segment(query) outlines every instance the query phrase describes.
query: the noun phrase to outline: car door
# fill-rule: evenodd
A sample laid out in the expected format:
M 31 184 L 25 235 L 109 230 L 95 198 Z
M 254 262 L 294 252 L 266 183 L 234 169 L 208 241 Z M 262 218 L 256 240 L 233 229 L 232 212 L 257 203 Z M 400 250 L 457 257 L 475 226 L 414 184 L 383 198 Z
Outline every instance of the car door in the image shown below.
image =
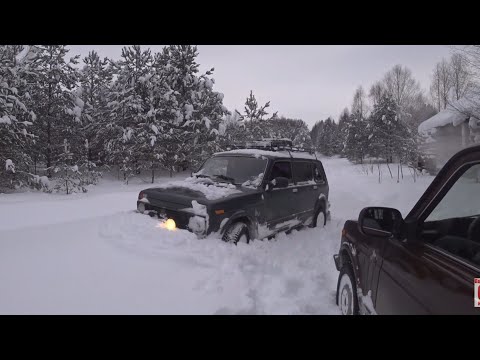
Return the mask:
M 287 160 L 276 160 L 273 163 L 268 176 L 267 177 L 267 182 L 271 181 L 277 177 L 285 177 L 289 179 L 289 186 L 285 188 L 270 188 L 263 193 L 264 198 L 265 214 L 268 227 L 274 229 L 279 224 L 292 220 L 295 210 L 294 206 L 296 197 L 297 194 L 293 191 L 295 188 L 293 179 L 291 161 Z
M 445 175 L 433 181 L 432 186 L 422 198 L 424 202 L 423 206 L 416 205 L 417 210 L 407 217 L 408 226 L 417 230 L 406 234 L 404 239 L 388 239 L 385 247 L 378 285 L 378 293 L 376 301 L 376 312 L 383 314 L 480 314 L 480 308 L 474 308 L 474 279 L 480 276 L 480 160 L 477 152 L 476 161 L 459 161 L 441 174 Z
M 314 166 L 311 161 L 303 160 L 294 160 L 292 163 L 293 176 L 296 187 L 294 207 L 295 216 L 300 219 L 305 220 L 313 215 L 315 205 L 317 197 L 315 195 L 315 188 L 319 186 L 314 181 Z

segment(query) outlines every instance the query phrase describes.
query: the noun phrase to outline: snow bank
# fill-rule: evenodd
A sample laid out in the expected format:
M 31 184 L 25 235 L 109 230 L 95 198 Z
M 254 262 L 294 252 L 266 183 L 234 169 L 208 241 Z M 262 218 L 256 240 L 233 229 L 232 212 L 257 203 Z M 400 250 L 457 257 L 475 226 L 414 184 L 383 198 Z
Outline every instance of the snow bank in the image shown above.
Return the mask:
M 397 207 L 405 216 L 432 180 L 430 176 L 419 176 L 416 183 L 407 177 L 400 183 L 386 175 L 378 185 L 378 175 L 364 175 L 361 165 L 353 166 L 344 159 L 322 158 L 329 180 L 332 217 L 324 229 L 308 229 L 278 234 L 274 240 L 254 241 L 250 244 L 231 245 L 212 237 L 199 240 L 194 234 L 183 230 L 170 231 L 159 226 L 158 220 L 139 214 L 134 210 L 138 193 L 145 185 L 114 186 L 113 183 L 98 186 L 94 191 L 69 197 L 39 193 L 0 195 L 0 295 L 0 310 L 0 314 L 340 314 L 334 300 L 338 275 L 332 256 L 339 249 L 341 232 L 345 220 L 357 218 L 362 207 L 372 205 Z

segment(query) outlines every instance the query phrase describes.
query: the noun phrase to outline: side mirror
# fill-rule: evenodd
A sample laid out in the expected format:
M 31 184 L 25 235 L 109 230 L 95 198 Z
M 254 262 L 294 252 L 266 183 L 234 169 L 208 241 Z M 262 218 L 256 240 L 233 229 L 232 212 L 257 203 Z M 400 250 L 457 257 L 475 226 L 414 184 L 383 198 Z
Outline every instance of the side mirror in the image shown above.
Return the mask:
M 399 210 L 391 208 L 381 207 L 366 207 L 359 213 L 358 224 L 360 232 L 365 235 L 387 238 L 396 235 L 400 234 L 404 225 L 404 221 Z
M 271 181 L 269 183 L 272 188 L 284 188 L 288 187 L 289 183 L 289 179 L 285 177 L 277 177 Z

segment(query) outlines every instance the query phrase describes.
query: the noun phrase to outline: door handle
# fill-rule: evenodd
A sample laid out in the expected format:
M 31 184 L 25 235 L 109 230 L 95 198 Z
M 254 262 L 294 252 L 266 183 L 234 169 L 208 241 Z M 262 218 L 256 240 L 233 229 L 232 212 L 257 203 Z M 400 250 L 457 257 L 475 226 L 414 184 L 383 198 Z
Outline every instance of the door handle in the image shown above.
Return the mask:
M 294 188 L 292 191 L 295 193 L 298 192 L 298 189 Z

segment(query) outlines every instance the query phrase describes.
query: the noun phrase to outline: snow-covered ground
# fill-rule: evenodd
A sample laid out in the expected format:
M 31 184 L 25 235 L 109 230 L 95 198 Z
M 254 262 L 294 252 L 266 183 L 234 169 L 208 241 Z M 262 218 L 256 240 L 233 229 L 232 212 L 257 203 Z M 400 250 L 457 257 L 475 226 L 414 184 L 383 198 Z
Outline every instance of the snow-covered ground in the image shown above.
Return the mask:
M 332 219 L 325 229 L 305 229 L 288 235 L 280 234 L 274 240 L 256 241 L 250 244 L 231 245 L 214 238 L 199 240 L 191 233 L 182 230 L 170 231 L 159 227 L 157 220 L 134 212 L 138 192 L 150 184 L 131 184 L 127 186 L 106 180 L 86 194 L 66 196 L 37 193 L 0 194 L 0 314 L 15 314 L 338 314 L 334 299 L 338 273 L 335 268 L 332 256 L 338 249 L 341 229 L 345 220 L 357 217 L 360 210 L 367 205 L 380 205 L 397 207 L 405 216 L 433 178 L 429 176 L 420 176 L 415 183 L 409 171 L 404 168 L 404 179 L 399 183 L 391 178 L 385 166 L 382 170 L 382 183 L 378 184 L 378 173 L 366 175 L 360 166 L 354 166 L 344 159 L 327 158 L 322 160 L 329 180 Z M 171 179 L 161 178 L 160 183 Z

